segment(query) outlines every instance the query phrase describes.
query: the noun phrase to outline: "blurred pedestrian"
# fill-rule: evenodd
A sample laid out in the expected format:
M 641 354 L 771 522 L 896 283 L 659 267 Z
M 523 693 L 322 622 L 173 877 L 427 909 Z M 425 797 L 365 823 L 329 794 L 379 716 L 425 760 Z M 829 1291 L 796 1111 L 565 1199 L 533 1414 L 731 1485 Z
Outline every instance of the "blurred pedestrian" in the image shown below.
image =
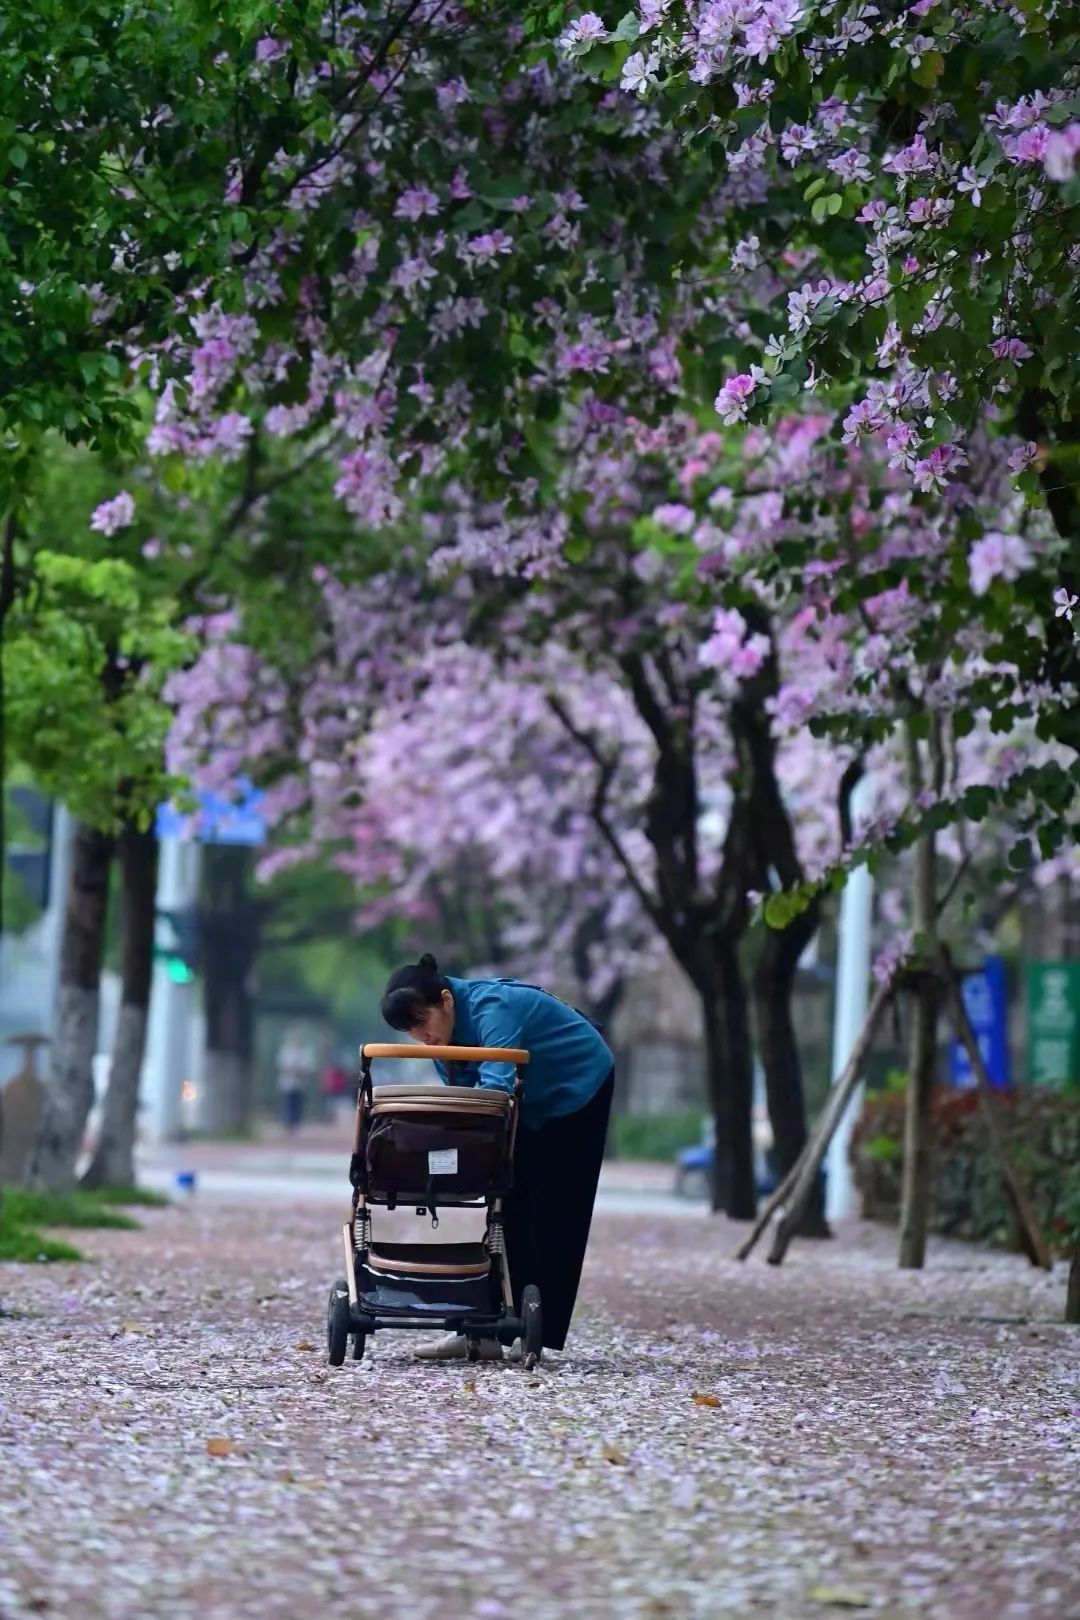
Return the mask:
M 341 1123 L 352 1114 L 354 1103 L 355 1081 L 342 1059 L 335 1055 L 327 1065 L 323 1073 L 322 1090 L 332 1117 L 336 1123 Z
M 277 1057 L 277 1081 L 281 1105 L 282 1123 L 287 1134 L 292 1135 L 298 1130 L 302 1122 L 307 1092 L 317 1073 L 317 1053 L 314 1041 L 304 1026 L 293 1026 L 287 1031 Z

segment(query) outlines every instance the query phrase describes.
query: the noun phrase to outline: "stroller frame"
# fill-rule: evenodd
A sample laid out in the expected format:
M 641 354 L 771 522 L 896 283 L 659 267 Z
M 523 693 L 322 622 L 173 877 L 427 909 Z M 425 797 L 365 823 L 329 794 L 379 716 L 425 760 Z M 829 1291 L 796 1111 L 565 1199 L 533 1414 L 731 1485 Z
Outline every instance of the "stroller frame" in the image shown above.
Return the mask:
M 361 1065 L 349 1175 L 353 1191 L 351 1216 L 341 1229 L 345 1273 L 331 1291 L 327 1316 L 328 1363 L 341 1366 L 351 1339 L 353 1360 L 361 1360 L 368 1335 L 384 1329 L 449 1331 L 464 1335 L 468 1360 L 479 1360 L 481 1339 L 510 1345 L 521 1339 L 523 1365 L 530 1370 L 542 1359 L 542 1322 L 540 1292 L 532 1283 L 523 1289 L 519 1309 L 515 1309 L 503 1228 L 503 1202 L 512 1185 L 513 1161 L 527 1053 L 524 1049 L 368 1043 L 361 1047 Z M 387 1187 L 371 1166 L 372 1136 L 382 1130 L 461 1129 L 463 1142 L 478 1142 L 492 1162 L 485 1186 L 469 1186 L 467 1177 L 454 1176 L 452 1186 L 436 1186 L 430 1161 L 440 1158 L 457 1161 L 457 1153 L 426 1155 L 430 1171 L 425 1186 Z M 486 1210 L 485 1232 L 480 1243 L 375 1244 L 371 1209 L 411 1205 L 438 1225 L 438 1208 L 476 1208 L 482 1203 Z M 514 1091 L 440 1085 L 373 1087 L 370 1067 L 374 1059 L 414 1059 L 423 1056 L 451 1063 L 497 1062 L 515 1065 Z

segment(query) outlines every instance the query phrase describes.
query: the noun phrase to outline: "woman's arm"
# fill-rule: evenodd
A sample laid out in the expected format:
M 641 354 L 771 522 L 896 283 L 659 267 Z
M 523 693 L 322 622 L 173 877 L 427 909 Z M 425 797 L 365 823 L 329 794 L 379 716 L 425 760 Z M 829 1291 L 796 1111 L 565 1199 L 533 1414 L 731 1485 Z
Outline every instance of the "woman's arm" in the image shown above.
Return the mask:
M 513 1005 L 513 992 L 504 985 L 493 983 L 474 993 L 470 1001 L 470 1009 L 479 1044 L 490 1047 L 525 1048 L 522 1015 Z M 486 1062 L 479 1064 L 479 1086 L 513 1092 L 516 1072 L 513 1064 Z

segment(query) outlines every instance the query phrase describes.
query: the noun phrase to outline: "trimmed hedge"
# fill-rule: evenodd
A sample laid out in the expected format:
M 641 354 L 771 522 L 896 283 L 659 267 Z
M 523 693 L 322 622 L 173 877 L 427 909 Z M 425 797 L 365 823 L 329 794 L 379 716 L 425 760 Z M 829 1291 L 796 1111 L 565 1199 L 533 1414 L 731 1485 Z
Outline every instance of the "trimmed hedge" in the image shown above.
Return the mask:
M 701 1141 L 704 1117 L 700 1110 L 650 1115 L 616 1113 L 612 1115 L 609 1130 L 609 1145 L 614 1158 L 633 1160 L 671 1161 L 681 1149 L 696 1145 Z
M 1080 1095 L 1035 1091 L 995 1091 L 996 1114 L 1014 1161 L 1050 1245 L 1058 1255 L 1068 1255 L 1080 1240 Z M 942 1235 L 1015 1248 L 1015 1229 L 975 1092 L 942 1090 L 935 1095 L 932 1111 L 932 1229 Z M 894 1090 L 867 1098 L 850 1150 L 864 1218 L 894 1222 L 899 1217 L 905 1097 Z

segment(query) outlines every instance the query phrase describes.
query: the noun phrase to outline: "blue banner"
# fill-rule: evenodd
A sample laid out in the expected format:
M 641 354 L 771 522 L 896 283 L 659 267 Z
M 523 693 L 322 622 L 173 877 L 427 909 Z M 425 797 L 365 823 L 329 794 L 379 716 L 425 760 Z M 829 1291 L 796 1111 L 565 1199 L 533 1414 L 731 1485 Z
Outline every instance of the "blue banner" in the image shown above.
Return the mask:
M 962 975 L 963 1000 L 992 1086 L 1005 1089 L 1010 1083 L 1008 1035 L 1008 992 L 1005 960 L 999 957 L 988 957 L 980 968 Z M 976 1083 L 967 1054 L 957 1039 L 950 1043 L 950 1081 L 957 1088 L 971 1089 Z
M 233 799 L 216 793 L 204 792 L 197 793 L 198 808 L 193 815 L 185 814 L 171 804 L 159 805 L 156 821 L 158 839 L 191 839 L 204 843 L 231 845 L 261 846 L 266 840 L 266 827 L 259 810 L 265 795 L 259 790 L 255 790 L 245 777 L 237 781 L 237 797 Z

